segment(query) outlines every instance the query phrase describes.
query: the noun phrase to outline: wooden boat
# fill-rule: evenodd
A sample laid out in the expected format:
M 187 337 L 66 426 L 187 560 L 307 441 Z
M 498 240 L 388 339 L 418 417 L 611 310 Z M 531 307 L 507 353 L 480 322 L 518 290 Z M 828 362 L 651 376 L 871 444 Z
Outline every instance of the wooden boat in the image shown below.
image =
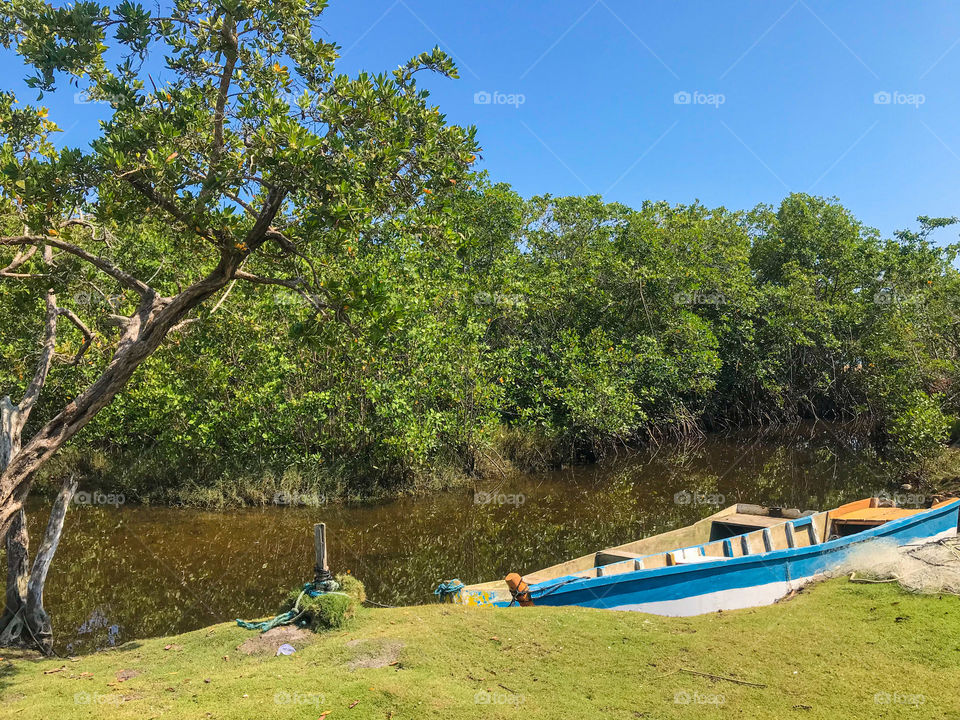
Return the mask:
M 465 586 L 450 594 L 453 602 L 478 606 L 541 605 L 556 606 L 571 605 L 681 616 L 771 604 L 796 589 L 839 568 L 852 552 L 868 543 L 902 544 L 933 541 L 957 534 L 960 499 L 945 500 L 926 509 L 887 507 L 875 497 L 845 504 L 830 511 L 813 512 L 740 504 L 731 506 L 687 527 L 606 549 L 522 576 L 512 573 L 506 580 Z

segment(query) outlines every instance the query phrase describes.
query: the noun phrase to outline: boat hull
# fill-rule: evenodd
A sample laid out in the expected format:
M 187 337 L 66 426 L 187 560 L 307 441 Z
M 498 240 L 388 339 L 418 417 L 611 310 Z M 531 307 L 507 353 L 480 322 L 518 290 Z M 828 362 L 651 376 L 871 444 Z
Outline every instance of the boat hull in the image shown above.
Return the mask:
M 842 567 L 852 554 L 870 543 L 896 545 L 932 541 L 956 535 L 960 499 L 945 505 L 865 530 L 856 534 L 808 546 L 727 558 L 718 558 L 694 564 L 640 570 L 593 578 L 563 578 L 531 586 L 532 597 L 537 606 L 575 606 L 644 612 L 670 616 L 685 616 L 771 604 L 793 591 Z M 506 606 L 508 602 L 469 593 L 461 600 L 471 604 Z M 807 519 L 792 520 L 794 528 L 802 528 Z

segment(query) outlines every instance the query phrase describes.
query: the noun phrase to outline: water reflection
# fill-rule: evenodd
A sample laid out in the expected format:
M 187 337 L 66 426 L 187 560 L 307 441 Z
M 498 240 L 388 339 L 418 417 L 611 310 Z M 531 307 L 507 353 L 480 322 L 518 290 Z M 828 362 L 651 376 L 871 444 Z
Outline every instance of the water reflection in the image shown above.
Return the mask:
M 335 571 L 350 571 L 364 581 L 372 601 L 388 605 L 430 602 L 436 582 L 456 576 L 469 583 L 501 577 L 510 571 L 529 571 L 594 550 L 686 525 L 735 501 L 805 508 L 824 508 L 878 491 L 888 480 L 868 455 L 839 449 L 820 436 L 787 445 L 770 439 L 712 439 L 696 445 L 662 448 L 611 464 L 482 483 L 473 489 L 375 505 L 255 508 L 221 512 L 159 507 L 72 506 L 48 583 L 47 604 L 55 620 L 56 645 L 63 652 L 80 653 L 138 638 L 180 632 L 239 617 L 256 617 L 273 612 L 285 590 L 308 579 L 312 571 L 312 523 L 328 523 L 330 564 Z M 30 514 L 31 535 L 38 538 L 45 519 L 43 507 Z

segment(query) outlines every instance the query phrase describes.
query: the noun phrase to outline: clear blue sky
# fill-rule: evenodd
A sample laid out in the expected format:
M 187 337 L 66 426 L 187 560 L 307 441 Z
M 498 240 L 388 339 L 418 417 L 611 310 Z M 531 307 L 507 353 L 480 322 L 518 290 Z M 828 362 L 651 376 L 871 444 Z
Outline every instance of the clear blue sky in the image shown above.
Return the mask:
M 457 59 L 460 80 L 430 79 L 425 83 L 452 122 L 478 125 L 483 168 L 524 195 L 602 193 L 606 199 L 637 205 L 645 199 L 746 208 L 762 202 L 775 203 L 791 190 L 839 197 L 861 220 L 885 233 L 913 225 L 916 215 L 960 215 L 960 3 L 944 0 L 827 2 L 823 0 L 648 1 L 608 0 L 499 1 L 429 0 L 333 0 L 321 23 L 323 33 L 343 47 L 340 67 L 345 72 L 390 70 L 411 56 L 438 44 Z M 102 108 L 73 105 L 70 92 L 49 101 L 52 118 L 70 132 L 63 140 L 75 144 L 89 139 Z M 677 104 L 675 93 L 691 93 L 691 103 Z M 2 84 L 21 90 L 13 72 Z M 875 103 L 875 93 L 889 93 L 890 103 Z M 11 56 L 0 55 L 6 68 Z

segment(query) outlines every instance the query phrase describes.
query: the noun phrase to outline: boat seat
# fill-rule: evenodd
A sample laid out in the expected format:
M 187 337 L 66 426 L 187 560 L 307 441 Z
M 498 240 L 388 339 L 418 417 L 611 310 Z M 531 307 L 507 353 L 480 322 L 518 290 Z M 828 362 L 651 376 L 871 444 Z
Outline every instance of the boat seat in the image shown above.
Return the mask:
M 679 564 L 683 561 L 695 561 L 704 555 L 703 548 L 698 546 L 694 547 L 684 548 L 669 552 L 675 564 Z
M 873 507 L 856 509 L 839 515 L 831 515 L 831 519 L 834 523 L 843 524 L 851 524 L 875 526 L 923 512 L 923 509 L 911 509 L 892 507 Z
M 599 567 L 627 560 L 644 558 L 646 556 L 621 550 L 605 550 L 596 552 L 594 566 Z
M 788 518 L 742 513 L 734 513 L 713 519 L 710 536 L 711 541 L 720 540 L 746 534 L 757 530 L 761 530 L 792 521 Z
M 761 529 L 770 527 L 787 522 L 788 518 L 778 517 L 773 517 L 765 515 L 757 515 L 738 513 L 734 513 L 713 521 L 717 524 L 733 525 L 741 527 L 748 527 L 754 529 Z
M 674 564 L 679 565 L 686 565 L 691 564 L 706 563 L 731 559 L 732 558 L 721 556 L 702 556 L 674 557 Z

